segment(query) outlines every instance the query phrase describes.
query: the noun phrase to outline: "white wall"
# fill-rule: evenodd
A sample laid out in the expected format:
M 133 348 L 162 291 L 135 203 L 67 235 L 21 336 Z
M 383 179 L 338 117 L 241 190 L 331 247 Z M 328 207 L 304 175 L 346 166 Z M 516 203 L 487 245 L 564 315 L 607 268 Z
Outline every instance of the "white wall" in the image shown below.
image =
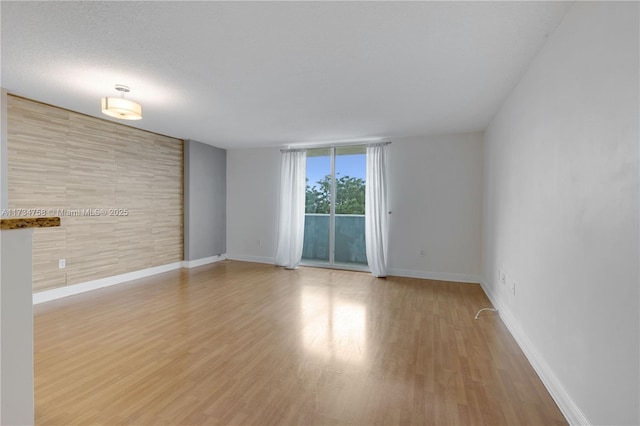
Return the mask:
M 450 280 L 479 282 L 481 265 L 482 157 L 483 136 L 480 132 L 465 134 L 397 139 L 390 145 L 389 160 L 389 200 L 392 213 L 390 220 L 389 259 L 390 274 L 395 275 Z
M 7 126 L 8 111 L 7 110 L 7 93 L 6 89 L 0 87 L 0 209 L 4 209 L 8 206 L 7 181 L 7 143 L 8 139 Z M 2 392 L 1 388 L 2 376 L 2 333 L 0 328 L 0 422 L 2 418 Z M 2 270 L 1 262 L 2 256 L 2 232 L 0 232 L 0 318 L 2 314 L 1 306 L 2 298 L 1 296 L 3 287 L 1 282 Z
M 576 2 L 550 38 L 486 131 L 484 163 L 483 275 L 487 292 L 502 311 L 502 316 L 516 337 L 570 421 L 597 424 L 640 424 L 639 360 L 640 355 L 638 207 L 639 45 L 638 3 Z M 500 269 L 507 273 L 507 284 L 502 286 L 497 277 Z M 509 288 L 515 282 L 515 296 Z
M 221 255 L 226 253 L 226 150 L 192 140 L 185 140 L 183 145 L 184 197 L 184 261 L 195 261 Z
M 478 282 L 480 275 L 482 164 L 482 133 L 394 140 L 390 148 L 390 204 L 393 211 L 390 224 L 390 273 L 397 275 Z M 280 153 L 277 148 L 263 149 L 229 150 L 227 168 L 227 228 L 228 258 L 274 262 L 276 243 Z M 419 254 L 424 249 L 424 256 Z
M 274 263 L 277 237 L 280 164 L 280 151 L 276 147 L 266 149 L 233 149 L 227 151 L 227 258 L 269 263 Z
M 32 244 L 33 228 L 13 230 L 2 230 L 2 256 L 0 263 L 2 267 L 1 275 L 2 285 L 1 289 L 2 306 L 0 320 L 2 356 L 1 363 L 2 376 L 0 378 L 0 388 L 2 392 L 0 425 L 34 425 L 34 389 L 33 312 L 31 284 L 32 280 Z

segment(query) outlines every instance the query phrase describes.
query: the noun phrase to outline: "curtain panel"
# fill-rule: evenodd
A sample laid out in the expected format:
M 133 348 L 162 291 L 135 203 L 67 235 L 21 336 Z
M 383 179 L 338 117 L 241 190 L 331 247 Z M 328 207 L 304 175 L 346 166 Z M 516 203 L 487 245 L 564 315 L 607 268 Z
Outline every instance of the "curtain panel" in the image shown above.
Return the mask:
M 366 149 L 366 179 L 365 202 L 365 234 L 366 254 L 370 271 L 374 277 L 385 277 L 387 273 L 388 249 L 388 217 L 387 186 L 387 153 L 388 143 L 369 145 Z
M 296 269 L 299 265 L 302 256 L 304 235 L 306 182 L 306 150 L 286 150 L 282 152 L 280 183 L 279 214 L 279 222 L 276 257 L 275 261 L 276 265 L 283 266 L 288 269 Z

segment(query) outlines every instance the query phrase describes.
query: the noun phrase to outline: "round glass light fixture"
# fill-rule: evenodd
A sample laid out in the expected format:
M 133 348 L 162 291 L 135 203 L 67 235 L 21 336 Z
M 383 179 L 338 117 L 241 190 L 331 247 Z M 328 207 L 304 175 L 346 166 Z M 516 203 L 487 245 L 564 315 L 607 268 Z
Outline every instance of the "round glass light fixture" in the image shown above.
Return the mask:
M 122 85 L 116 85 L 115 89 L 121 93 L 121 97 L 106 97 L 102 98 L 102 113 L 115 118 L 126 120 L 138 120 L 142 119 L 142 108 L 140 104 L 124 98 L 124 94 L 130 91 L 129 87 Z

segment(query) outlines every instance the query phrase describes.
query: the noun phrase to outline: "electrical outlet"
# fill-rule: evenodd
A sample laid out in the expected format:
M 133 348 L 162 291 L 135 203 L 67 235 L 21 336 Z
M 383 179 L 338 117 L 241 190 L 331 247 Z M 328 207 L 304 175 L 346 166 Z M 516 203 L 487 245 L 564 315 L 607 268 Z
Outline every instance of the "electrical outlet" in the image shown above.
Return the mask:
M 59 259 L 59 269 L 65 269 L 66 267 L 66 259 Z

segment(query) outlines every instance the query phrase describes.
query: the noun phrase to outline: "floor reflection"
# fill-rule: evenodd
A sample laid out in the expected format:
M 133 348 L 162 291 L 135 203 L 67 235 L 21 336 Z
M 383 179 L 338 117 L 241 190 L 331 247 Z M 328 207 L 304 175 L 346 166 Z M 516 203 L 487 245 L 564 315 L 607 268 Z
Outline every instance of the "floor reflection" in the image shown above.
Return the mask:
M 354 362 L 360 362 L 364 360 L 366 355 L 366 306 L 362 303 L 339 296 L 339 291 L 331 287 L 322 287 L 306 286 L 302 288 L 301 297 L 303 329 L 302 339 L 305 350 L 310 353 L 335 360 Z

